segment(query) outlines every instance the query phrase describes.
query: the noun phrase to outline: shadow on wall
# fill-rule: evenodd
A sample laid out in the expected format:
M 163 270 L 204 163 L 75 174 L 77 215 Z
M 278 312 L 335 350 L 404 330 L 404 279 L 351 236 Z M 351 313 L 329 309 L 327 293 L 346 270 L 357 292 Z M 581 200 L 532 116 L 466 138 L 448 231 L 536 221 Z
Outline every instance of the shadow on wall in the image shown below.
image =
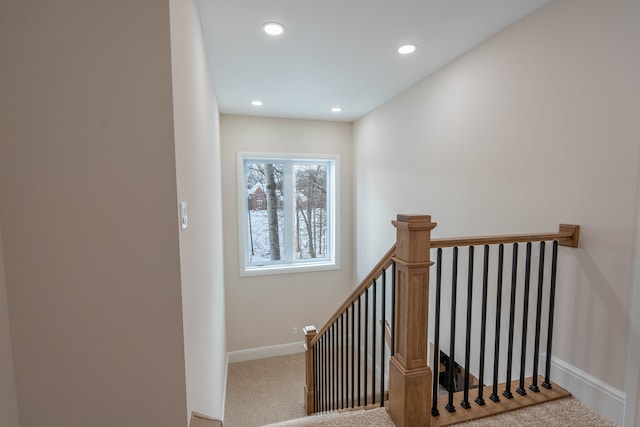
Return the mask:
M 603 367 L 612 362 L 606 358 L 606 351 L 595 352 L 595 344 L 600 349 L 606 349 L 616 345 L 614 339 L 616 335 L 621 334 L 624 341 L 628 338 L 629 313 L 611 290 L 608 281 L 601 272 L 593 258 L 585 248 L 578 248 L 575 254 L 578 263 L 576 267 L 582 271 L 576 272 L 584 278 L 579 281 L 579 285 L 588 286 L 594 291 L 586 294 L 590 296 L 587 302 L 582 302 L 579 306 L 585 307 L 583 312 L 577 313 L 573 316 L 572 331 L 581 329 L 587 331 L 597 330 L 599 326 L 595 317 L 589 314 L 593 307 L 600 305 L 606 308 L 607 324 L 616 325 L 616 329 L 604 335 L 609 342 L 590 343 L 590 348 L 581 348 L 577 342 L 572 343 L 571 349 L 573 354 L 586 352 L 599 357 L 598 364 Z

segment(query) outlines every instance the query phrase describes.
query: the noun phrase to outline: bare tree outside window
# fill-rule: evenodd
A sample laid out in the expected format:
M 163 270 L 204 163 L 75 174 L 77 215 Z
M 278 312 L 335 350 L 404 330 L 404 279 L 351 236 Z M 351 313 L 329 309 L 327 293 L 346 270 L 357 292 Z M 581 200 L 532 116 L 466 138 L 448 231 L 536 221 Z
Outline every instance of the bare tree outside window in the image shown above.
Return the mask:
M 278 203 L 276 177 L 276 169 L 273 164 L 266 164 L 267 198 L 267 208 L 268 224 L 270 248 L 270 260 L 280 260 L 280 251 L 278 219 L 278 212 L 279 208 Z
M 326 228 L 327 206 L 326 199 L 327 187 L 326 166 L 315 164 L 294 165 L 296 192 L 296 242 L 298 247 L 296 252 L 297 258 L 316 258 L 326 252 Z M 301 232 L 300 221 L 304 227 Z

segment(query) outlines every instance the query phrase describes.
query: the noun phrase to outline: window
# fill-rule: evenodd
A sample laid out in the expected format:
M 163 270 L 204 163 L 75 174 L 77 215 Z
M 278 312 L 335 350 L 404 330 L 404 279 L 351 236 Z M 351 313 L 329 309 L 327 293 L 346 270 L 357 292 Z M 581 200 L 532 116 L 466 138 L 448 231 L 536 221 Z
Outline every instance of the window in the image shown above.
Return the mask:
M 337 157 L 314 157 L 250 155 L 239 154 L 240 184 L 240 244 L 242 274 L 281 273 L 291 271 L 337 268 L 335 243 L 336 235 L 335 205 L 336 169 Z

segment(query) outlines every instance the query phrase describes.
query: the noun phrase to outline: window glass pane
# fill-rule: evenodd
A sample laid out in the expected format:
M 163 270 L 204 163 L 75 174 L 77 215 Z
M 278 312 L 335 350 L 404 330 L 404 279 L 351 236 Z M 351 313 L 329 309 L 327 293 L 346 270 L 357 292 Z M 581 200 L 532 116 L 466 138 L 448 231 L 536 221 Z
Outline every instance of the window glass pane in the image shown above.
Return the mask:
M 293 165 L 295 200 L 295 223 L 294 238 L 295 242 L 294 259 L 327 258 L 327 213 L 327 163 L 305 163 Z
M 283 210 L 284 206 L 283 181 L 284 164 L 280 163 L 245 162 L 245 172 L 247 188 L 247 225 L 248 229 L 247 254 L 248 263 L 252 265 L 260 265 L 281 262 L 284 258 L 284 219 Z

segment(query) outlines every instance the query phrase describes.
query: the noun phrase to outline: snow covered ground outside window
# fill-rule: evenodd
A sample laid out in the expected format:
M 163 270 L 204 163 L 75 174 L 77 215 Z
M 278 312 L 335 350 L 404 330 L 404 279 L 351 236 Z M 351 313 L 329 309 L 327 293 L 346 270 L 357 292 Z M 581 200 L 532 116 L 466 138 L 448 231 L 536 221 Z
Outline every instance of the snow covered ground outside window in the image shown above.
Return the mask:
M 250 223 L 249 249 L 250 263 L 255 263 L 266 262 L 270 261 L 270 245 L 268 227 L 268 216 L 266 210 L 253 210 L 249 212 L 248 219 Z M 295 235 L 293 259 L 312 259 L 309 249 L 309 234 L 305 226 L 299 228 L 299 241 Z M 326 258 L 326 226 L 324 227 L 317 227 L 315 231 L 317 235 L 322 234 L 322 236 L 317 236 L 316 240 L 320 239 L 321 244 L 317 249 L 316 258 Z M 317 209 L 314 213 L 317 217 L 326 217 L 326 210 Z M 280 233 L 284 234 L 282 220 L 283 216 L 278 214 Z M 281 253 L 285 252 L 284 242 L 281 241 L 280 245 Z M 298 218 L 299 223 L 303 222 L 302 217 Z

